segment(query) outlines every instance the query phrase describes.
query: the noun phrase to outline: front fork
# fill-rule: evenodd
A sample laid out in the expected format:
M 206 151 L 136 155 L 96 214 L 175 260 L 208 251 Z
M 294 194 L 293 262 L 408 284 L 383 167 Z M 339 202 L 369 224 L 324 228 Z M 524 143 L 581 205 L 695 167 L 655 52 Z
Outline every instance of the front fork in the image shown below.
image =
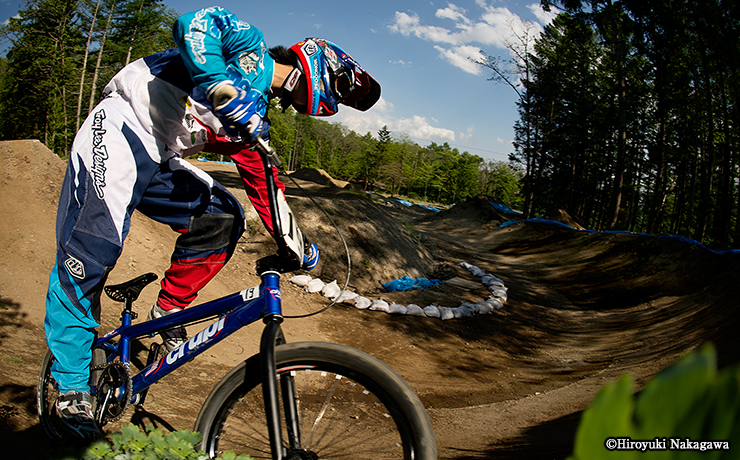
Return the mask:
M 263 395 L 265 410 L 273 460 L 289 460 L 294 457 L 291 452 L 301 451 L 300 434 L 297 413 L 293 378 L 288 374 L 281 376 L 280 382 L 281 392 L 278 391 L 278 382 L 275 359 L 275 347 L 286 342 L 280 326 L 283 319 L 280 315 L 267 315 L 264 320 L 266 326 L 263 331 L 260 347 L 260 353 Z M 282 391 L 283 409 L 285 414 L 289 451 L 283 449 L 281 424 L 280 419 L 280 395 Z

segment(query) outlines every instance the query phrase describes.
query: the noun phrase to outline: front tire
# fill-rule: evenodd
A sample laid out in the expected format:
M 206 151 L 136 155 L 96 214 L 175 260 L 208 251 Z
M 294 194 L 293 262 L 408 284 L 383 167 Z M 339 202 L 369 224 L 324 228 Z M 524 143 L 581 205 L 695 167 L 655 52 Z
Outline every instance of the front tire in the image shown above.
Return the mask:
M 436 460 L 436 443 L 428 416 L 419 398 L 402 378 L 389 367 L 375 358 L 358 350 L 337 344 L 304 342 L 276 346 L 276 365 L 279 382 L 290 378 L 294 383 L 296 408 L 298 412 L 299 445 L 289 446 L 284 411 L 281 415 L 284 449 L 296 458 L 397 459 Z M 250 455 L 255 459 L 272 458 L 262 395 L 259 355 L 255 355 L 236 367 L 219 382 L 205 402 L 196 422 L 195 430 L 203 435 L 202 449 L 213 458 L 225 450 Z M 282 393 L 279 401 L 285 401 Z

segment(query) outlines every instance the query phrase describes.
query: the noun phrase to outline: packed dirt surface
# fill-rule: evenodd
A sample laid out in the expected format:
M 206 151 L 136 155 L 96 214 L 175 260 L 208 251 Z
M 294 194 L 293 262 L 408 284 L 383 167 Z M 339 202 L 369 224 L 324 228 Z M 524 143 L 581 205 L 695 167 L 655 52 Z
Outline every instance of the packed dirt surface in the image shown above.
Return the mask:
M 718 255 L 703 248 L 670 239 L 638 235 L 583 232 L 540 223 L 519 223 L 499 228 L 507 218 L 495 212 L 485 199 L 470 200 L 439 213 L 366 194 L 317 170 L 294 172 L 295 181 L 326 211 L 326 215 L 285 176 L 286 195 L 304 231 L 320 246 L 322 261 L 312 276 L 343 285 L 347 274 L 346 251 L 327 214 L 345 237 L 352 261 L 349 288 L 369 298 L 402 304 L 453 306 L 483 300 L 490 294 L 481 281 L 457 264 L 467 262 L 503 279 L 509 293 L 504 307 L 490 314 L 449 320 L 388 314 L 339 304 L 324 313 L 304 319 L 286 319 L 283 328 L 289 341 L 320 340 L 350 345 L 380 358 L 407 379 L 427 408 L 436 434 L 440 459 L 561 459 L 569 455 L 580 414 L 604 385 L 629 372 L 639 384 L 705 341 L 715 343 L 721 366 L 740 360 L 737 331 L 740 324 L 736 296 L 740 267 L 738 255 Z M 55 459 L 71 452 L 47 443 L 36 417 L 35 395 L 39 368 L 45 349 L 43 326 L 46 286 L 54 259 L 56 206 L 66 164 L 37 141 L 0 142 L 0 441 L 4 459 Z M 261 325 L 257 323 L 228 338 L 213 350 L 151 387 L 144 411 L 130 408 L 121 422 L 151 423 L 166 429 L 190 429 L 209 390 L 237 363 L 256 352 Z M 248 211 L 248 228 L 228 266 L 202 291 L 198 303 L 260 284 L 254 270 L 255 261 L 275 249 L 247 200 L 233 165 L 193 162 L 231 190 Z M 114 284 L 151 271 L 161 276 L 167 268 L 176 235 L 168 228 L 135 213 L 122 256 L 107 280 Z M 285 315 L 299 315 L 322 309 L 329 301 L 289 282 L 285 275 L 282 295 Z M 458 281 L 423 290 L 389 294 L 380 284 L 405 275 Z M 120 305 L 104 297 L 102 331 L 108 331 L 119 317 Z M 148 287 L 135 309 L 143 319 L 157 296 L 157 287 Z M 547 215 L 577 227 L 577 220 L 556 209 Z M 121 423 L 105 427 L 114 432 Z

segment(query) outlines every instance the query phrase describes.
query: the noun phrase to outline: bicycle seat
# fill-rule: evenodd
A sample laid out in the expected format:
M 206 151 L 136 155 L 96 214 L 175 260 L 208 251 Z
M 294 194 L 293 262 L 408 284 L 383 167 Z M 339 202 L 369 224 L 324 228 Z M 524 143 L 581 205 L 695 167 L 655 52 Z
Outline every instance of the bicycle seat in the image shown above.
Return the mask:
M 131 280 L 115 285 L 109 285 L 104 288 L 105 293 L 113 300 L 119 302 L 123 302 L 127 300 L 134 301 L 137 299 L 144 287 L 157 279 L 159 277 L 154 273 L 147 273 Z

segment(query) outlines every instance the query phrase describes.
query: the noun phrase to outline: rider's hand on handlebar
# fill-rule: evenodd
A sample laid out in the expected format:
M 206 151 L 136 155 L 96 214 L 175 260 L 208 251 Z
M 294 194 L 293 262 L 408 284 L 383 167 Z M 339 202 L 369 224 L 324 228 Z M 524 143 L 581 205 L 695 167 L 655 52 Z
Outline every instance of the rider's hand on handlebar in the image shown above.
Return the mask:
M 214 92 L 213 96 L 214 112 L 221 120 L 227 132 L 231 135 L 236 135 L 247 132 L 252 140 L 261 137 L 265 140 L 269 139 L 269 124 L 262 118 L 266 104 L 259 91 L 252 89 L 248 91 L 229 84 L 221 84 Z

